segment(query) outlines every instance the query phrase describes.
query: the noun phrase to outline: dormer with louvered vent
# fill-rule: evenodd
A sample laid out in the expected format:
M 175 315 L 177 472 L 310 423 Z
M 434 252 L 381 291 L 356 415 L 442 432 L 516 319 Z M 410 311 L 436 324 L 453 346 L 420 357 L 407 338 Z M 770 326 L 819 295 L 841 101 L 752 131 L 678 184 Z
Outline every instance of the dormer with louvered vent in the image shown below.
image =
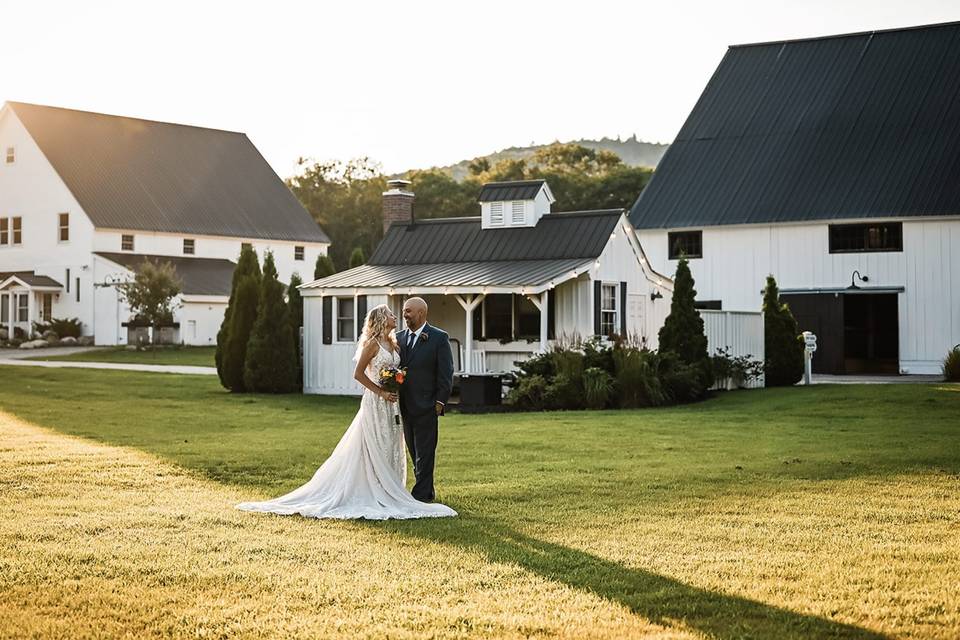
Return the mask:
M 550 213 L 551 205 L 555 200 L 545 180 L 521 181 L 488 183 L 483 186 L 479 198 L 481 206 L 482 229 L 527 227 L 535 226 L 542 216 Z

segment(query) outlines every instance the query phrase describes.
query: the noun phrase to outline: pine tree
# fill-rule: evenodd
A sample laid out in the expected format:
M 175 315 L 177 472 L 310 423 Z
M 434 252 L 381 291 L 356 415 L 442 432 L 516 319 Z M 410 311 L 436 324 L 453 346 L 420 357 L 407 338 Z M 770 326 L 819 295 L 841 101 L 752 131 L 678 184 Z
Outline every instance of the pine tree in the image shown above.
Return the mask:
M 802 379 L 804 367 L 804 347 L 797 322 L 786 304 L 780 302 L 778 287 L 774 276 L 767 276 L 763 305 L 765 337 L 765 386 L 790 386 Z
M 659 351 L 671 351 L 677 354 L 682 361 L 688 364 L 697 364 L 708 359 L 707 340 L 705 333 L 703 319 L 694 306 L 695 296 L 694 281 L 686 259 L 681 259 L 677 266 L 670 312 L 659 332 Z
M 227 332 L 222 363 L 224 386 L 234 392 L 242 392 L 247 391 L 244 381 L 245 362 L 250 335 L 258 314 L 260 286 L 253 275 L 245 275 L 239 281 L 235 295 L 235 302 Z
M 294 344 L 298 372 L 297 377 L 297 381 L 302 381 L 302 366 L 300 348 L 300 331 L 303 324 L 303 299 L 299 290 L 297 287 L 303 283 L 298 273 L 294 273 L 291 277 L 287 290 L 287 302 L 289 309 L 290 326 Z
M 272 253 L 267 252 L 264 263 L 264 271 L 259 290 L 259 303 L 256 320 L 251 331 L 245 357 L 244 374 L 244 387 L 250 391 L 270 393 L 289 393 L 296 390 L 297 361 L 291 326 L 290 311 L 284 299 L 284 287 L 278 280 Z
M 356 247 L 351 254 L 349 262 L 350 269 L 361 266 L 366 263 L 366 257 L 361 247 Z
M 238 284 L 244 276 L 253 276 L 258 284 L 261 277 L 259 262 L 256 253 L 250 245 L 244 244 L 241 248 L 240 256 L 232 277 L 231 291 L 224 317 L 217 335 L 217 346 L 215 354 L 215 361 L 220 382 L 226 388 L 231 388 L 224 374 L 223 359 L 229 334 L 230 320 L 235 303 L 235 296 Z
M 314 273 L 314 279 L 318 279 L 327 277 L 337 272 L 331 258 L 328 255 L 322 254 L 317 257 Z

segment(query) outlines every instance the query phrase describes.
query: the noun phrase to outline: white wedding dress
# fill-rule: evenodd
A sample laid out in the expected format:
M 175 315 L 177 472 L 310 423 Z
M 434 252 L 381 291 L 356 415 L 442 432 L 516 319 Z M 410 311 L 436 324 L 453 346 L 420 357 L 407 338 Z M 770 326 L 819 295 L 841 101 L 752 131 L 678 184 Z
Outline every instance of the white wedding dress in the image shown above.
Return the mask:
M 406 489 L 406 458 L 402 427 L 395 422 L 397 407 L 364 388 L 359 411 L 331 455 L 320 467 L 309 482 L 287 494 L 274 499 L 260 502 L 246 502 L 236 505 L 236 509 L 285 515 L 297 514 L 315 518 L 385 520 L 456 516 L 457 512 L 443 504 L 419 502 Z M 366 370 L 367 376 L 376 384 L 381 368 L 399 365 L 399 355 L 381 346 Z

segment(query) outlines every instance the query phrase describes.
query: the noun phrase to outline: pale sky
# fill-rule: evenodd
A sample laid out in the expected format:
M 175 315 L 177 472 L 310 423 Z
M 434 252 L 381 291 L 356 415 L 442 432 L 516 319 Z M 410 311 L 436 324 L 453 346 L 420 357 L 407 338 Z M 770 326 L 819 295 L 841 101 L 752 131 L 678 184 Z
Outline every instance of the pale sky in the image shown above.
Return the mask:
M 192 1 L 136 2 L 0 0 L 1 25 L 0 101 L 15 100 L 246 132 L 281 177 L 291 176 L 300 155 L 321 160 L 367 156 L 381 162 L 387 173 L 447 164 L 512 146 L 582 138 L 630 136 L 653 142 L 671 142 L 729 45 L 960 20 L 958 0 L 778 0 L 674 1 L 485 2 L 292 2 Z

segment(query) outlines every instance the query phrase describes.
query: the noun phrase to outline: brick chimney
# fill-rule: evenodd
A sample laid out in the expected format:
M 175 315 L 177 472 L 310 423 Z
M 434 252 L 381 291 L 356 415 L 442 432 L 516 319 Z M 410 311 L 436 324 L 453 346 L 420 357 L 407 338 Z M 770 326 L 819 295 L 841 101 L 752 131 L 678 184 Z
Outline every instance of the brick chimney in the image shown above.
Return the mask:
M 411 181 L 395 179 L 387 182 L 388 190 L 382 193 L 383 226 L 385 234 L 393 222 L 413 222 L 413 213 L 414 193 L 408 190 Z

